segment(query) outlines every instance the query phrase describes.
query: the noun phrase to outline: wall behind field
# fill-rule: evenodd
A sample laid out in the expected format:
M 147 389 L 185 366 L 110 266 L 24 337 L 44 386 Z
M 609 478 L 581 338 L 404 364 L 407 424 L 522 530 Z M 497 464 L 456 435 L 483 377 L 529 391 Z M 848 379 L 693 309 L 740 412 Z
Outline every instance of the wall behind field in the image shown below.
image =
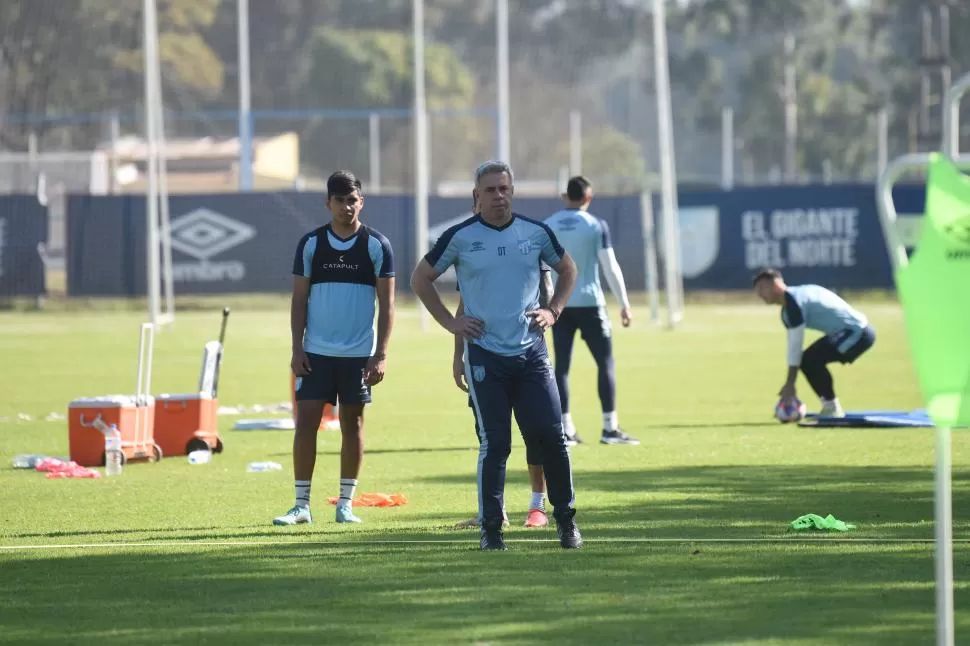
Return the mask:
M 686 290 L 736 290 L 749 288 L 751 273 L 768 264 L 782 269 L 791 283 L 817 282 L 838 289 L 892 288 L 887 252 L 875 206 L 875 191 L 871 185 L 821 185 L 790 187 L 747 187 L 729 191 L 682 192 L 679 196 L 680 249 Z M 312 191 L 171 196 L 173 274 L 176 294 L 268 293 L 289 291 L 294 252 L 300 237 L 328 221 L 324 195 Z M 69 296 L 143 296 L 146 287 L 145 196 L 106 196 L 72 195 L 67 200 L 67 283 Z M 5 222 L 0 237 L 0 295 L 42 294 L 45 290 L 37 245 L 45 240 L 44 209 L 28 196 L 0 197 L 0 221 Z M 639 195 L 597 198 L 590 209 L 609 224 L 612 240 L 630 290 L 645 290 L 646 278 L 643 201 Z M 380 195 L 367 198 L 363 220 L 389 237 L 395 252 L 399 289 L 407 290 L 407 277 L 415 263 L 412 197 Z M 430 198 L 429 203 L 429 244 L 445 229 L 469 216 L 469 198 Z M 922 186 L 898 187 L 895 199 L 905 235 L 913 245 L 923 208 Z M 558 199 L 518 198 L 515 212 L 541 220 L 562 206 Z M 653 211 L 659 215 L 659 201 L 654 195 Z M 662 241 L 662 228 L 657 215 L 657 234 Z

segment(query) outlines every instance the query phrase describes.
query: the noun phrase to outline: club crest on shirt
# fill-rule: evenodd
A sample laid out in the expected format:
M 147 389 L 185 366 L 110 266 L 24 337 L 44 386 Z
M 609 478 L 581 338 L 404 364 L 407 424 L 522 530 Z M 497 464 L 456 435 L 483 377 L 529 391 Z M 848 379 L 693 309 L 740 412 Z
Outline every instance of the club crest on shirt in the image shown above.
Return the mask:
M 472 366 L 472 374 L 474 381 L 479 382 L 485 381 L 484 380 L 486 372 L 484 366 Z
M 530 253 L 532 249 L 532 244 L 531 240 L 518 240 L 518 248 L 521 254 L 526 255 Z

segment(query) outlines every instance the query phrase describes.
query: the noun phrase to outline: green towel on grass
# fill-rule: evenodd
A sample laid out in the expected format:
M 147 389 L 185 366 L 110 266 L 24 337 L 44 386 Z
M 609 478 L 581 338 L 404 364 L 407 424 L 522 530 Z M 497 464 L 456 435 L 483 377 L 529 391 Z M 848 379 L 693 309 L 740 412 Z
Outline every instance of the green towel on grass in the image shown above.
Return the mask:
M 789 524 L 791 529 L 796 531 L 811 530 L 831 530 L 843 532 L 848 531 L 855 528 L 855 525 L 846 523 L 836 518 L 830 514 L 824 518 L 816 514 L 807 514 L 797 518 Z

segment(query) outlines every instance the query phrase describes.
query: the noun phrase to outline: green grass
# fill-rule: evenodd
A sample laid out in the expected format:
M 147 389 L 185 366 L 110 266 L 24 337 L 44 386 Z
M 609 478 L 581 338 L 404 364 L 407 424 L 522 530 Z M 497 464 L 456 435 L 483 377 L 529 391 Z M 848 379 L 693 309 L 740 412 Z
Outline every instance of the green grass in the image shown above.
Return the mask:
M 643 321 L 615 333 L 621 425 L 644 442 L 638 447 L 578 446 L 573 452 L 579 524 L 588 542 L 578 553 L 561 551 L 552 531 L 519 529 L 529 497 L 521 438 L 514 438 L 506 499 L 513 522 L 509 553 L 481 554 L 475 533 L 450 528 L 474 513 L 477 445 L 464 395 L 450 382 L 450 339 L 438 329 L 422 334 L 415 309 L 401 307 L 386 379 L 368 412 L 367 449 L 360 490 L 405 493 L 410 504 L 394 509 L 359 509 L 363 527 L 337 526 L 325 497 L 336 494 L 339 433 L 321 433 L 314 493 L 315 525 L 274 529 L 268 521 L 291 505 L 290 432 L 230 430 L 236 417 L 219 420 L 227 450 L 208 465 L 191 466 L 181 457 L 128 466 L 120 479 L 47 480 L 40 474 L 8 468 L 14 453 L 67 454 L 67 430 L 64 421 L 41 421 L 76 397 L 133 391 L 139 313 L 120 311 L 7 312 L 0 318 L 0 503 L 0 643 L 144 643 L 607 644 L 932 644 L 934 627 L 933 550 L 933 433 L 926 430 L 827 430 L 782 426 L 770 417 L 784 371 L 785 339 L 774 308 L 710 303 L 692 306 L 682 327 L 671 333 Z M 176 325 L 157 334 L 153 393 L 193 391 L 204 342 L 217 334 L 221 305 L 233 305 L 220 395 L 223 406 L 288 401 L 288 312 L 245 307 L 230 300 L 179 314 Z M 882 300 L 861 304 L 878 329 L 877 347 L 854 366 L 833 368 L 843 403 L 851 408 L 920 408 L 898 307 Z M 958 642 L 970 633 L 966 583 L 970 442 L 957 432 L 953 457 L 957 628 Z M 593 363 L 579 345 L 572 380 L 574 418 L 587 438 L 595 439 L 600 425 Z M 785 531 L 791 519 L 806 513 L 832 514 L 859 527 L 848 535 L 794 535 Z M 248 461 L 276 460 L 284 472 L 246 473 Z M 800 395 L 814 407 L 807 385 L 800 381 Z

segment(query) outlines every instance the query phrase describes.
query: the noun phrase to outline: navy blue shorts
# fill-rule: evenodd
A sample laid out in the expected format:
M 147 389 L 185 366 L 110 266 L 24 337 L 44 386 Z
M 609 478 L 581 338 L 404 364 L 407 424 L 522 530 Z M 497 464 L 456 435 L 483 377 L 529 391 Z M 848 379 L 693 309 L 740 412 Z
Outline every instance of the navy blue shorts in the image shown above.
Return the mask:
M 871 326 L 863 329 L 848 329 L 826 335 L 819 338 L 808 347 L 803 354 L 801 363 L 803 367 L 813 364 L 824 364 L 833 363 L 852 364 L 875 344 L 875 331 Z
M 369 357 L 336 357 L 307 353 L 311 368 L 310 374 L 303 377 L 297 377 L 295 397 L 297 401 L 318 400 L 333 404 L 361 404 L 371 403 L 371 387 L 364 382 L 364 374 Z
M 861 330 L 845 330 L 823 337 L 833 348 L 838 361 L 844 364 L 851 364 L 875 344 L 875 332 L 872 327 L 868 326 Z

